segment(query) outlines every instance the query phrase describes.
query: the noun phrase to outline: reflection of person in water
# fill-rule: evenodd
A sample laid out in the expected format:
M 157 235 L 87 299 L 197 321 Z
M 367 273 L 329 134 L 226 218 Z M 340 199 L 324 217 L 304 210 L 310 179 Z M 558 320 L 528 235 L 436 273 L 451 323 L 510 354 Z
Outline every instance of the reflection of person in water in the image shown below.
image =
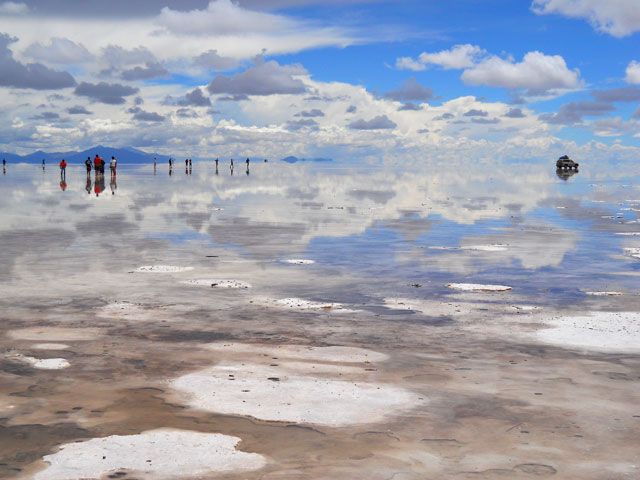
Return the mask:
M 219 173 L 217 165 L 216 164 L 215 174 L 218 175 Z
M 91 192 L 92 187 L 92 183 L 90 171 L 90 167 L 88 171 L 87 170 L 87 175 L 86 180 L 87 178 L 86 184 L 86 188 L 87 194 L 90 194 Z
M 100 193 L 104 192 L 105 186 L 105 182 L 104 175 L 100 173 L 97 173 L 95 179 L 94 192 L 96 193 L 96 197 L 98 197 Z
M 115 190 L 117 190 L 117 185 L 116 176 L 115 174 L 111 176 L 110 183 L 110 187 L 113 195 L 115 194 Z
M 67 187 L 66 181 L 63 177 L 60 182 L 60 186 L 61 190 L 65 191 Z

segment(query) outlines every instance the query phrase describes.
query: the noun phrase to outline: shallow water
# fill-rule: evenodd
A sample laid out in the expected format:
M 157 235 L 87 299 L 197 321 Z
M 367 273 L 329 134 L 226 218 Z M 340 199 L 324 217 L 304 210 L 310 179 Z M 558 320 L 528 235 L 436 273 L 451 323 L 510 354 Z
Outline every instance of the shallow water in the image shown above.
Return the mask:
M 0 304 L 2 308 L 0 378 L 0 476 L 27 476 L 47 466 L 40 460 L 64 443 L 171 427 L 240 437 L 239 450 L 264 455 L 267 464 L 254 472 L 238 472 L 238 478 L 440 478 L 549 478 L 638 478 L 640 412 L 634 400 L 640 393 L 640 350 L 629 339 L 638 338 L 640 260 L 632 255 L 640 245 L 640 171 L 589 165 L 565 180 L 549 164 L 384 166 L 333 164 L 285 164 L 273 162 L 236 166 L 232 176 L 227 164 L 194 163 L 192 171 L 145 165 L 122 165 L 115 178 L 86 176 L 83 166 L 68 166 L 64 185 L 57 169 L 11 164 L 0 178 Z M 286 422 L 286 400 L 276 422 L 245 406 L 233 411 L 234 391 L 225 392 L 225 410 L 199 409 L 171 382 L 192 372 L 236 369 L 259 383 L 247 370 L 257 359 L 201 346 L 230 340 L 242 344 L 346 346 L 384 353 L 388 360 L 366 363 L 335 359 L 335 367 L 295 363 L 295 376 L 283 365 L 282 382 L 319 378 L 340 385 L 341 379 L 419 395 L 425 403 L 379 415 L 370 424 L 357 420 L 330 427 L 333 422 Z M 616 328 L 627 335 L 618 343 L 603 326 L 602 341 L 572 342 L 570 335 L 590 335 L 589 329 L 539 335 L 535 332 L 576 316 L 631 311 Z M 65 358 L 71 365 L 60 371 L 35 369 L 21 358 Z M 446 287 L 456 283 L 509 286 L 507 292 L 461 291 Z M 161 471 L 131 469 L 130 478 L 164 478 Z M 314 406 L 313 418 L 321 417 L 333 394 Z M 593 295 L 588 292 L 614 292 L 622 295 Z

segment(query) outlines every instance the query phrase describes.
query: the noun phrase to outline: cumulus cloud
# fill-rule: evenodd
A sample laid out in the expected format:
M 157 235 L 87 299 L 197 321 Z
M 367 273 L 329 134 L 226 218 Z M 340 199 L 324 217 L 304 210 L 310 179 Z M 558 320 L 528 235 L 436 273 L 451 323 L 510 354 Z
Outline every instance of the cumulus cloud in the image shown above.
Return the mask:
M 88 111 L 85 107 L 81 106 L 72 106 L 74 107 L 67 108 L 67 112 L 72 115 L 79 114 L 90 114 L 93 112 Z
M 447 112 L 434 118 L 434 120 L 446 120 L 453 119 L 454 117 L 454 115 L 450 113 Z
M 504 116 L 504 117 L 513 118 L 524 118 L 525 116 L 520 108 L 511 108 Z
M 570 102 L 561 106 L 556 114 L 542 114 L 539 119 L 551 124 L 557 124 L 572 125 L 581 123 L 583 118 L 587 116 L 600 116 L 615 110 L 614 106 L 608 103 L 588 101 Z
M 393 129 L 398 125 L 391 120 L 385 115 L 375 116 L 373 119 L 366 121 L 368 120 L 361 119 L 354 121 L 349 124 L 349 128 L 357 130 L 368 130 L 389 129 Z
M 145 47 L 140 47 L 128 49 L 115 45 L 109 45 L 103 49 L 103 58 L 113 67 L 121 67 L 140 64 L 153 63 L 157 61 L 153 54 Z
M 422 105 L 417 105 L 412 102 L 409 101 L 404 104 L 398 108 L 398 111 L 415 111 L 422 110 Z
M 483 60 L 479 63 L 464 71 L 461 77 L 464 83 L 471 85 L 480 85 L 516 89 L 523 88 L 543 90 L 558 88 L 578 88 L 581 83 L 578 70 L 569 70 L 562 56 L 556 55 L 546 55 L 537 51 L 526 53 L 522 62 L 516 63 L 511 59 L 504 59 L 496 56 L 492 56 Z
M 197 118 L 199 114 L 195 111 L 191 109 L 187 108 L 181 108 L 176 110 L 176 114 L 178 117 L 185 118 Z
M 400 88 L 387 92 L 383 96 L 386 98 L 398 101 L 425 101 L 433 98 L 434 94 L 433 90 L 428 87 L 424 87 L 417 82 L 414 77 L 410 77 Z
M 312 110 L 302 111 L 294 115 L 296 117 L 304 117 L 308 118 L 319 117 L 323 117 L 326 115 L 321 110 L 317 109 L 310 109 Z
M 351 105 L 347 108 L 346 113 L 356 113 L 357 111 L 357 107 L 355 105 Z
M 500 120 L 496 118 L 489 119 L 485 118 L 477 118 L 475 117 L 471 119 L 472 124 L 473 123 L 480 124 L 495 124 L 500 123 Z
M 59 114 L 58 114 L 54 112 L 43 112 L 39 114 L 31 117 L 30 118 L 34 120 L 55 120 L 60 118 Z
M 630 35 L 640 30 L 640 11 L 637 1 L 627 0 L 533 0 L 531 8 L 537 14 L 557 14 L 572 18 L 585 19 L 597 30 L 619 38 Z
M 78 64 L 89 60 L 93 57 L 86 48 L 82 45 L 65 38 L 54 37 L 50 41 L 49 45 L 44 45 L 38 42 L 31 44 L 25 51 L 23 55 L 36 59 L 58 64 Z
M 18 40 L 6 34 L 0 34 L 0 86 L 6 86 L 20 88 L 41 90 L 52 89 L 60 89 L 75 86 L 76 82 L 69 72 L 53 70 L 39 63 L 22 64 L 14 59 L 12 51 L 9 49 L 9 45 Z
M 128 81 L 141 80 L 145 80 L 153 78 L 165 77 L 169 75 L 169 72 L 158 62 L 147 62 L 144 67 L 139 66 L 123 71 L 121 75 L 123 79 Z
M 629 121 L 625 121 L 618 117 L 599 119 L 593 122 L 592 127 L 593 130 L 596 135 L 605 137 L 609 137 L 625 135 L 629 135 L 640 136 L 640 122 L 633 120 Z
M 416 71 L 425 70 L 428 65 L 435 65 L 440 66 L 445 69 L 461 69 L 473 66 L 486 51 L 478 46 L 469 44 L 460 44 L 454 46 L 450 49 L 432 53 L 423 52 L 419 56 L 417 60 L 407 57 L 401 57 L 396 60 L 396 67 L 400 69 L 406 69 Z
M 77 86 L 74 92 L 76 95 L 85 96 L 94 101 L 102 103 L 116 105 L 125 103 L 125 96 L 129 96 L 138 93 L 139 89 L 134 87 L 118 84 L 110 84 L 103 82 L 96 84 L 85 82 L 83 82 Z
M 190 106 L 200 107 L 211 106 L 211 102 L 209 98 L 205 96 L 200 88 L 196 88 L 189 92 L 183 97 L 176 99 L 170 96 L 165 97 L 164 105 L 176 105 L 185 107 Z
M 128 109 L 128 112 L 133 114 L 133 119 L 135 120 L 149 122 L 159 122 L 164 121 L 165 117 L 155 112 L 149 112 L 142 109 L 138 107 L 133 107 Z
M 213 49 L 203 53 L 192 60 L 193 65 L 206 68 L 210 70 L 219 71 L 231 70 L 237 67 L 237 62 L 235 59 L 218 55 L 217 50 Z
M 212 94 L 255 95 L 289 94 L 304 93 L 306 89 L 302 81 L 293 77 L 293 75 L 302 75 L 308 73 L 301 65 L 279 65 L 275 60 L 260 62 L 255 66 L 235 75 L 228 76 L 222 75 L 216 75 L 206 88 Z
M 24 3 L 8 1 L 6 2 L 0 3 L 0 15 L 22 15 L 28 13 L 29 9 L 28 5 Z
M 625 82 L 633 84 L 640 84 L 640 62 L 635 61 L 631 61 L 626 69 L 626 73 Z
M 481 110 L 477 109 L 471 109 L 469 110 L 463 114 L 463 116 L 470 117 L 484 117 L 488 116 L 488 112 L 486 111 Z
M 214 0 L 209 3 L 206 9 L 196 9 L 188 11 L 173 10 L 168 7 L 163 8 L 156 20 L 157 24 L 165 28 L 171 32 L 186 35 L 226 35 L 240 32 L 261 33 L 279 32 L 296 28 L 297 23 L 283 16 L 262 12 L 251 11 L 243 8 L 229 0 Z
M 614 88 L 606 90 L 594 90 L 591 92 L 593 96 L 597 101 L 606 102 L 633 102 L 640 101 L 640 87 L 631 86 L 627 87 Z
M 307 127 L 317 127 L 318 123 L 312 119 L 299 119 L 301 120 L 289 121 L 286 123 L 287 129 L 295 131 Z

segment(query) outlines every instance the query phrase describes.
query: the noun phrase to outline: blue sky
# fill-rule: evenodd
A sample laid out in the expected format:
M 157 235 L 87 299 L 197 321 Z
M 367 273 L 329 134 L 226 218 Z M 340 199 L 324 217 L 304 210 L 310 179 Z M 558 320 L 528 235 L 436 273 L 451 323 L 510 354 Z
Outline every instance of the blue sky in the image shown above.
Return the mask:
M 396 158 L 435 150 L 449 155 L 535 157 L 567 152 L 578 156 L 637 157 L 640 141 L 640 0 L 571 0 L 495 1 L 453 0 L 448 2 L 400 1 L 224 0 L 112 2 L 52 2 L 33 0 L 22 2 L 0 2 L 0 92 L 3 104 L 0 150 L 18 152 L 83 148 L 100 143 L 195 156 L 244 154 L 262 156 L 330 154 L 335 157 Z

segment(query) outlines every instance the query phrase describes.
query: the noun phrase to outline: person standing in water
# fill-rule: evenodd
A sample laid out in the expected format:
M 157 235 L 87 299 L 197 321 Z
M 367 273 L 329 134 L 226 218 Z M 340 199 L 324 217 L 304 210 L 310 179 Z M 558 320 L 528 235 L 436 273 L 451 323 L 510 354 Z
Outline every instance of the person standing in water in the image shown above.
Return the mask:
M 217 157 L 215 160 L 216 170 L 218 167 L 218 163 L 219 161 Z
M 97 175 L 101 173 L 101 170 L 102 160 L 99 156 L 97 153 L 94 159 L 94 164 L 95 174 Z
M 63 179 L 66 175 L 66 169 L 67 163 L 63 158 L 60 163 L 60 167 L 61 177 L 63 177 Z
M 43 157 L 42 164 L 42 169 L 45 170 L 45 160 Z
M 113 155 L 110 162 L 110 168 L 111 176 L 113 176 L 116 174 L 117 162 L 117 161 Z
M 86 161 L 85 159 L 85 164 L 88 177 L 89 176 L 91 172 L 92 167 L 91 163 L 91 159 L 90 157 L 87 157 Z

